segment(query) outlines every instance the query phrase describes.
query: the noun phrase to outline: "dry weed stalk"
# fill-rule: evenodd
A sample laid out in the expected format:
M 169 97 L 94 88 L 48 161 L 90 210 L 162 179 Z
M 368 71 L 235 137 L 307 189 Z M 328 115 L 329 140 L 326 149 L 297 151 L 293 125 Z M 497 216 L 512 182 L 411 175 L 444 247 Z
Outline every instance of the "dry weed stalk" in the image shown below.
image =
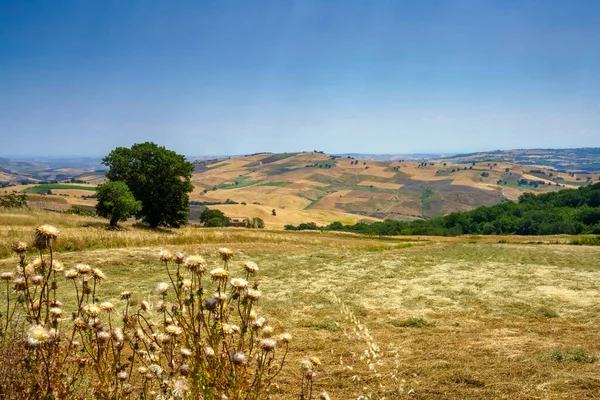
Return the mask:
M 285 332 L 276 340 L 266 318 L 257 314 L 256 306 L 262 295 L 258 283 L 249 283 L 260 268 L 250 260 L 243 265 L 244 278 L 232 278 L 230 267 L 233 252 L 225 247 L 218 250 L 224 266 L 211 269 L 202 257 L 160 252 L 159 257 L 169 281 L 157 283 L 156 291 L 159 298 L 154 307 L 147 301 L 134 302 L 131 292 L 122 292 L 123 311 L 119 313 L 112 302 L 99 302 L 97 294 L 100 284 L 106 277 L 102 271 L 85 264 L 77 264 L 67 271 L 54 257 L 53 246 L 60 232 L 52 226 L 44 225 L 36 229 L 34 244 L 39 256 L 30 262 L 27 257 L 28 245 L 17 242 L 12 248 L 19 256 L 19 264 L 14 272 L 1 273 L 0 278 L 6 282 L 6 311 L 0 318 L 0 354 L 3 358 L 3 374 L 0 378 L 0 396 L 19 398 L 87 398 L 110 399 L 138 398 L 147 399 L 268 399 L 274 387 L 274 380 L 282 369 L 288 352 L 291 335 Z M 320 363 L 315 357 L 309 370 L 303 375 L 301 399 L 312 399 L 314 372 Z M 66 313 L 60 298 L 59 287 L 75 292 L 75 304 L 72 313 Z
M 335 293 L 331 293 L 332 297 L 339 306 L 340 313 L 350 324 L 350 329 L 343 327 L 343 333 L 347 339 L 360 342 L 364 344 L 364 349 L 360 354 L 352 353 L 351 359 L 349 363 L 344 360 L 343 356 L 340 356 L 340 363 L 346 370 L 351 372 L 350 380 L 357 386 L 361 386 L 364 378 L 360 375 L 368 376 L 370 379 L 374 379 L 378 389 L 374 392 L 372 387 L 366 385 L 361 388 L 366 393 L 358 393 L 357 400 L 366 400 L 377 399 L 382 400 L 395 398 L 405 392 L 405 379 L 399 379 L 395 373 L 391 372 L 382 372 L 385 366 L 385 362 L 383 358 L 384 354 L 379 345 L 377 344 L 368 327 L 359 320 L 347 304 L 339 297 Z M 396 370 L 399 365 L 396 353 Z M 407 392 L 412 393 L 412 389 Z

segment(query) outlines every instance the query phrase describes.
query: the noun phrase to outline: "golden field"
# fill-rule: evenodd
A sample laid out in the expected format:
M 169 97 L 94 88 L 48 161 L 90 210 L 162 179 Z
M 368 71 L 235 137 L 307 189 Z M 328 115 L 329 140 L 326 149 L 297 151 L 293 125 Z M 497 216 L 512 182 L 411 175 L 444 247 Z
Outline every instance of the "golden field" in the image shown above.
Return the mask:
M 216 249 L 224 246 L 235 250 L 233 269 L 246 260 L 254 260 L 260 266 L 259 282 L 264 295 L 258 307 L 278 332 L 290 331 L 294 336 L 287 365 L 278 382 L 276 398 L 287 399 L 295 396 L 301 358 L 317 355 L 324 364 L 316 379 L 315 387 L 327 390 L 333 399 L 464 398 L 545 399 L 596 398 L 600 387 L 599 369 L 600 293 L 599 247 L 568 245 L 570 237 L 470 237 L 448 238 L 417 237 L 371 238 L 342 233 L 292 232 L 265 230 L 184 228 L 177 230 L 151 231 L 124 224 L 124 231 L 107 231 L 105 220 L 31 211 L 0 212 L 0 272 L 14 268 L 16 260 L 8 248 L 14 240 L 27 240 L 38 223 L 53 223 L 61 229 L 56 257 L 68 266 L 81 261 L 102 269 L 108 278 L 99 288 L 100 300 L 118 301 L 120 291 L 133 290 L 136 299 L 156 302 L 155 283 L 165 279 L 164 270 L 156 258 L 160 249 L 203 255 L 213 266 L 218 264 Z

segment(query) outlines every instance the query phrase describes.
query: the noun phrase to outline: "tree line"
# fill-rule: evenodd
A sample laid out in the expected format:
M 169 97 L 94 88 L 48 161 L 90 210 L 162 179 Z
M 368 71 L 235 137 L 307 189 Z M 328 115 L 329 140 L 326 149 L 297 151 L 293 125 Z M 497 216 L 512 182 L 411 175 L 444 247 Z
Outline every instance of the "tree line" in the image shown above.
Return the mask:
M 368 224 L 362 223 L 347 225 L 337 222 L 321 227 L 313 223 L 304 223 L 297 226 L 285 225 L 286 230 L 319 230 L 342 231 L 376 235 L 415 235 L 456 236 L 464 234 L 505 235 L 542 235 L 565 234 L 600 234 L 600 182 L 590 186 L 537 195 L 525 193 L 520 196 L 517 202 L 507 201 L 490 207 L 481 207 L 465 212 L 455 212 L 442 217 L 426 220 L 418 220 L 409 222 L 390 220 Z

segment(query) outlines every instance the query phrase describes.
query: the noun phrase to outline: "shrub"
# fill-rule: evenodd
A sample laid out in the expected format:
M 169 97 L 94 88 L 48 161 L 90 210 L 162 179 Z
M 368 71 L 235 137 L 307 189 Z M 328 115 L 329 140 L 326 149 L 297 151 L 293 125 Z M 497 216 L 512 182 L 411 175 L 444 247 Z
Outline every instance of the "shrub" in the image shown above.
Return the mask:
M 121 399 L 133 394 L 141 398 L 263 399 L 268 397 L 275 379 L 284 366 L 291 335 L 284 333 L 276 340 L 266 318 L 257 314 L 256 306 L 262 295 L 257 284 L 251 285 L 247 281 L 258 272 L 258 265 L 247 261 L 239 272 L 243 277 L 233 278 L 230 267 L 233 251 L 223 248 L 218 251 L 224 265 L 211 269 L 202 257 L 160 252 L 159 256 L 168 280 L 157 284 L 156 290 L 158 298 L 152 314 L 149 301 L 136 301 L 131 292 L 122 292 L 123 311 L 118 313 L 115 304 L 98 301 L 100 285 L 106 276 L 98 269 L 81 263 L 68 270 L 54 257 L 53 246 L 60 232 L 54 226 L 42 225 L 36 229 L 34 241 L 39 257 L 29 260 L 26 255 L 29 246 L 22 242 L 14 243 L 13 249 L 19 256 L 19 264 L 14 272 L 3 272 L 0 277 L 6 284 L 6 312 L 0 320 L 0 352 L 5 368 L 0 377 L 0 394 L 12 393 L 17 398 L 82 398 Z M 304 362 L 300 398 L 311 398 L 315 373 L 321 362 L 316 358 Z M 70 296 L 74 299 L 71 313 L 59 299 Z

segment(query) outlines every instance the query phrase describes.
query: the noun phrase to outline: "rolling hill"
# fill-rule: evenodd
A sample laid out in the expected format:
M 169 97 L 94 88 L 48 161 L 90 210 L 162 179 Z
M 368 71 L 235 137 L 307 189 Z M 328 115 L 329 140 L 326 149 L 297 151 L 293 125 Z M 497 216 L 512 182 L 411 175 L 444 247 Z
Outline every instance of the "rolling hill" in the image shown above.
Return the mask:
M 387 219 L 407 221 L 439 217 L 455 211 L 466 211 L 481 206 L 489 206 L 508 200 L 515 200 L 524 192 L 543 193 L 568 188 L 575 188 L 598 181 L 600 176 L 597 172 L 580 169 L 586 155 L 592 162 L 585 165 L 594 165 L 593 149 L 579 149 L 562 152 L 535 150 L 530 154 L 520 150 L 462 155 L 445 158 L 417 161 L 405 159 L 390 161 L 359 159 L 349 155 L 344 157 L 315 152 L 287 153 L 262 153 L 239 157 L 194 160 L 195 169 L 192 179 L 195 189 L 189 196 L 192 203 L 192 217 L 196 219 L 201 205 L 219 209 L 232 218 L 261 217 L 268 228 L 282 228 L 286 225 L 312 221 L 322 226 L 338 220 L 346 224 Z M 0 171 L 7 176 L 41 177 L 42 171 L 53 176 L 60 173 L 77 180 L 72 184 L 59 183 L 54 186 L 44 186 L 40 183 L 4 188 L 4 192 L 44 193 L 51 188 L 52 196 L 68 204 L 93 207 L 97 201 L 93 197 L 93 188 L 104 180 L 103 172 L 78 163 L 44 165 L 3 160 L 3 166 L 9 173 Z M 557 165 L 540 165 L 544 162 Z

